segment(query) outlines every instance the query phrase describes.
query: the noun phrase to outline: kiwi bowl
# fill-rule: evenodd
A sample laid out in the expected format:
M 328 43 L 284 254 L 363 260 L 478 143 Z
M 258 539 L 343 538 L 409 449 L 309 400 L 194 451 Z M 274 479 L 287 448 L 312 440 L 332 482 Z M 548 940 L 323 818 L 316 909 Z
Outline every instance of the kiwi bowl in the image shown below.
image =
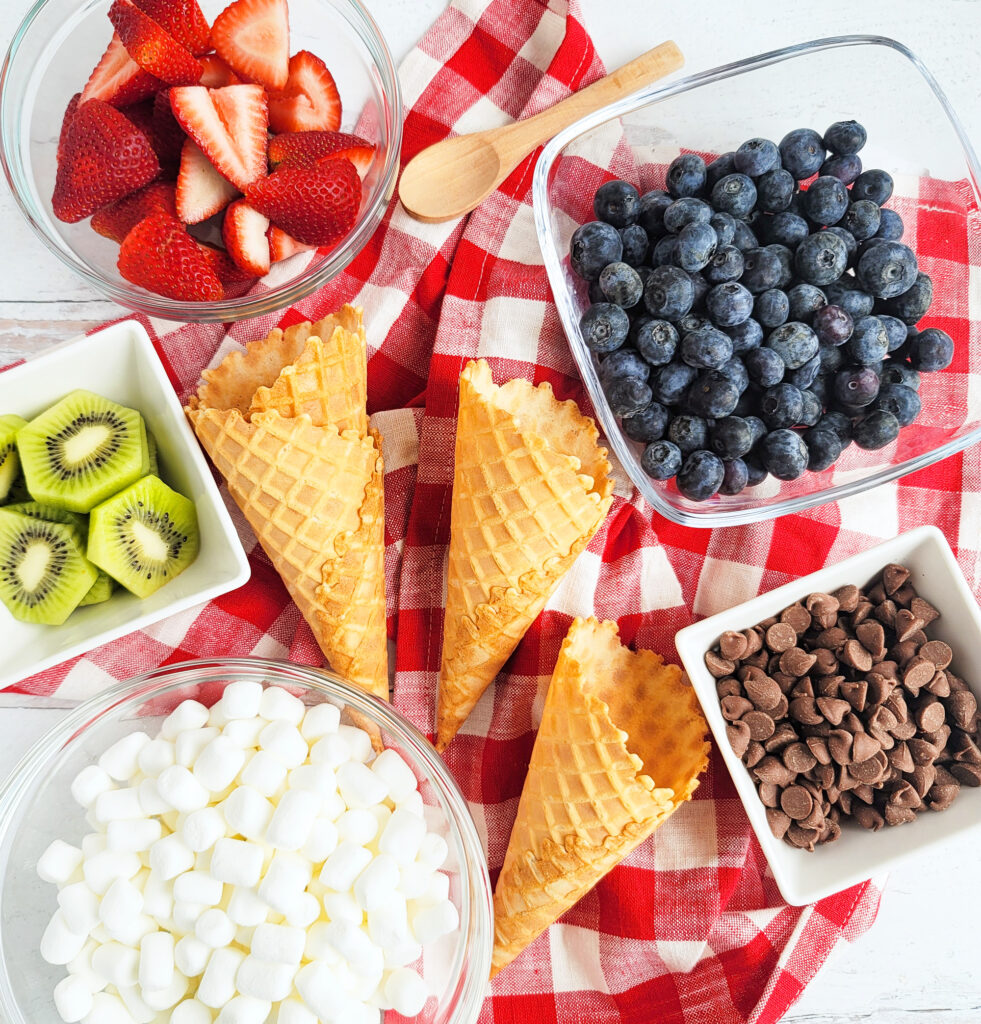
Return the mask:
M 144 328 L 136 321 L 124 321 L 84 338 L 75 339 L 0 375 L 0 415 L 32 420 L 79 388 L 139 412 L 155 442 L 160 477 L 195 506 L 199 539 L 198 551 L 180 573 L 145 597 L 118 586 L 107 600 L 75 609 L 60 626 L 22 622 L 0 603 L 0 630 L 4 655 L 0 662 L 0 689 L 108 642 L 241 586 L 250 577 L 249 563 L 233 523 L 161 363 Z M 9 495 L 6 502 L 17 501 L 17 495 Z

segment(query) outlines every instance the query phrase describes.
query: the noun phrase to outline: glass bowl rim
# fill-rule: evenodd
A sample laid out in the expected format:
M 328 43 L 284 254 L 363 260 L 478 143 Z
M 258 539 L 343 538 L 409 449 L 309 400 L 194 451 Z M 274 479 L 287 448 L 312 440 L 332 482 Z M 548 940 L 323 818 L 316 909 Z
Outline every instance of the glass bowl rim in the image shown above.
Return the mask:
M 908 46 L 889 37 L 875 34 L 847 34 L 809 40 L 758 54 L 690 75 L 664 85 L 650 86 L 578 120 L 548 141 L 535 167 L 532 186 L 535 228 L 551 288 L 570 350 L 587 389 L 607 441 L 632 483 L 658 514 L 679 525 L 707 529 L 758 523 L 844 499 L 930 466 L 981 441 L 981 426 L 930 450 L 868 476 L 763 506 L 742 509 L 695 512 L 674 506 L 634 467 L 635 457 L 604 396 L 595 368 L 587 355 L 564 276 L 562 265 L 555 255 L 549 218 L 549 176 L 556 160 L 566 146 L 580 136 L 608 122 L 665 99 L 731 77 L 822 50 L 856 46 L 888 48 L 906 58 L 921 75 L 943 109 L 961 144 L 976 202 L 981 206 L 981 164 L 960 120 L 933 74 Z
M 290 306 L 323 287 L 358 255 L 376 231 L 393 196 L 399 168 L 403 129 L 403 102 L 399 76 L 385 37 L 361 0 L 326 0 L 343 17 L 342 6 L 350 12 L 349 22 L 367 50 L 379 75 L 381 92 L 390 112 L 391 137 L 375 196 L 361 214 L 345 243 L 331 252 L 313 272 L 309 268 L 290 284 L 265 289 L 259 294 L 211 302 L 187 303 L 115 283 L 89 268 L 76 257 L 71 247 L 50 234 L 36 215 L 24 186 L 27 176 L 14 135 L 22 113 L 18 98 L 12 95 L 8 84 L 12 67 L 33 24 L 52 0 L 36 0 L 16 29 L 0 67 L 0 164 L 20 213 L 46 248 L 68 268 L 94 289 L 129 310 L 163 319 L 193 323 L 226 323 L 258 317 Z

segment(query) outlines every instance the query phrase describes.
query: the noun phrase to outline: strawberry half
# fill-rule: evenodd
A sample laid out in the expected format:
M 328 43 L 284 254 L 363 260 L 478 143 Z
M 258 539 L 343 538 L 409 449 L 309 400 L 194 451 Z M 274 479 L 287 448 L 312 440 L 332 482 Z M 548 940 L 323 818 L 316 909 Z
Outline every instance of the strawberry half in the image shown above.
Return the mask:
M 237 188 L 221 176 L 198 146 L 190 139 L 185 139 L 182 151 L 176 189 L 176 212 L 180 220 L 186 224 L 197 224 L 219 212 L 240 194 Z
M 256 275 L 244 270 L 235 264 L 224 249 L 199 241 L 198 243 L 213 269 L 220 282 L 224 285 L 238 284 L 254 280 Z
M 212 28 L 211 39 L 216 52 L 238 75 L 247 81 L 260 83 L 270 89 L 279 90 L 286 86 L 289 75 L 289 32 L 287 0 L 235 0 L 216 17 Z
M 199 81 L 204 70 L 198 61 L 165 30 L 130 0 L 114 0 L 109 12 L 109 17 L 127 52 L 141 68 L 165 82 L 174 85 L 188 85 Z
M 116 106 L 131 105 L 149 97 L 166 87 L 159 79 L 145 71 L 131 58 L 118 35 L 114 33 L 107 49 L 91 74 L 82 92 L 80 104 L 96 98 Z
M 298 241 L 275 225 L 270 224 L 267 234 L 271 262 L 277 262 L 288 258 L 300 252 L 312 250 L 316 247 Z
M 136 224 L 153 212 L 160 210 L 176 216 L 175 189 L 174 183 L 162 182 L 153 182 L 136 192 L 122 198 L 96 212 L 92 217 L 91 226 L 98 233 L 118 243 L 122 242 Z
M 168 91 L 164 90 L 155 95 L 153 107 L 153 120 L 150 139 L 165 175 L 175 177 L 179 167 L 181 154 L 186 135 L 174 116 L 171 108 Z
M 268 154 L 270 165 L 274 170 L 281 166 L 308 166 L 324 158 L 346 158 L 354 164 L 363 179 L 371 165 L 374 155 L 374 145 L 353 134 L 329 131 L 303 131 L 273 136 L 269 141 Z
M 322 60 L 308 51 L 299 51 L 289 61 L 289 74 L 285 86 L 269 93 L 269 119 L 272 130 L 278 133 L 321 130 L 336 131 L 341 125 L 341 103 L 338 91 L 332 75 Z
M 242 200 L 238 200 L 229 206 L 223 222 L 222 236 L 228 255 L 237 266 L 255 276 L 264 276 L 270 270 L 270 249 L 267 233 L 269 226 L 269 219 Z
M 219 301 L 224 295 L 224 289 L 214 270 L 210 259 L 177 219 L 164 211 L 155 211 L 140 222 L 128 233 L 121 245 L 117 263 L 120 274 L 127 280 L 158 294 L 181 301 Z
M 266 94 L 260 85 L 234 85 L 212 90 L 199 86 L 175 88 L 170 91 L 171 107 L 180 125 L 197 144 L 218 171 L 241 191 L 266 174 L 267 120 Z
M 83 219 L 103 207 L 147 184 L 160 173 L 159 163 L 147 138 L 119 110 L 100 100 L 92 100 L 80 104 L 69 126 L 64 142 L 62 159 L 58 166 L 52 204 L 55 215 L 60 220 L 73 223 Z
M 63 119 L 56 151 L 56 162 L 60 163 L 63 158 L 65 143 L 70 125 L 80 101 L 80 93 L 76 93 L 70 100 L 65 112 Z
M 211 47 L 209 25 L 196 0 L 134 0 L 135 4 L 180 44 L 194 56 L 200 56 L 208 52 Z
M 228 85 L 241 84 L 241 80 L 222 59 L 212 52 L 201 57 L 200 62 L 204 69 L 199 84 L 208 88 L 220 88 Z
M 353 164 L 343 159 L 330 159 L 309 167 L 282 168 L 252 185 L 245 192 L 249 203 L 299 242 L 316 246 L 329 245 L 343 236 L 355 224 L 361 200 L 361 180 Z

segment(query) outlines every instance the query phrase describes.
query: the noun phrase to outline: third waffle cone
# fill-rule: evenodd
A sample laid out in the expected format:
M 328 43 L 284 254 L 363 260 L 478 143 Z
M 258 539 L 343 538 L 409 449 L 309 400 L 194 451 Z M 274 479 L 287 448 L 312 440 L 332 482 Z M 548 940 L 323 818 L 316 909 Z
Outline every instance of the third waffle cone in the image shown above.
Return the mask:
M 693 691 L 677 666 L 666 664 L 653 652 L 621 647 L 615 622 L 576 619 L 564 639 L 548 690 L 539 729 L 504 862 L 495 891 L 495 939 L 492 976 L 502 969 L 649 835 L 684 801 L 690 799 L 708 759 L 707 727 Z

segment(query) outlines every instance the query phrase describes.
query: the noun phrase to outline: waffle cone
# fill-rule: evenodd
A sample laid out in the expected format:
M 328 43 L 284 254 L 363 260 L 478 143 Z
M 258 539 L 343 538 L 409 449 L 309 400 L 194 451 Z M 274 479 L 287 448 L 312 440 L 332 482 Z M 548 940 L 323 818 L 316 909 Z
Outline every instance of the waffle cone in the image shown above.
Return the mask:
M 575 619 L 564 641 L 553 673 L 505 859 L 495 890 L 495 939 L 492 974 L 496 974 L 646 838 L 684 801 L 690 798 L 708 759 L 707 727 L 692 689 L 680 670 L 649 651 L 632 652 L 619 644 L 616 623 Z
M 548 382 L 536 388 L 520 378 L 495 387 L 486 361 L 470 362 L 461 375 L 452 503 L 443 648 L 436 723 L 437 749 L 444 750 L 603 520 L 610 506 L 613 484 L 605 450 L 597 445 L 598 433 L 593 421 L 581 415 L 575 403 L 557 401 Z

